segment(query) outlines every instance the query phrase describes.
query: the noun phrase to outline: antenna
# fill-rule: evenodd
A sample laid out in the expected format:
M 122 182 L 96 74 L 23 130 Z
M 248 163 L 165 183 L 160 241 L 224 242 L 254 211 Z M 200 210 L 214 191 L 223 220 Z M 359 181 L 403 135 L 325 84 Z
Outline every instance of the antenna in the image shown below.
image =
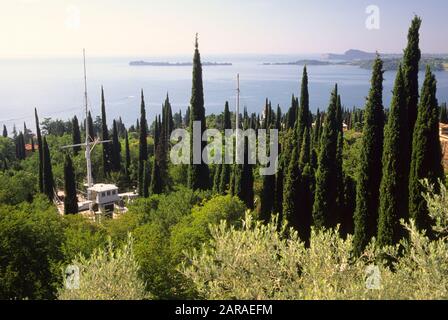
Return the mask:
M 239 107 L 240 93 L 239 76 L 239 72 L 237 75 L 237 87 L 236 92 L 237 90 L 236 103 L 236 129 L 239 129 Z
M 90 146 L 90 136 L 88 120 L 88 107 L 87 86 L 86 67 L 85 50 L 84 48 L 83 51 L 83 55 L 84 77 L 84 92 L 85 102 L 86 124 L 85 123 L 86 130 L 86 151 L 85 151 L 87 170 L 87 188 L 89 188 L 93 186 L 91 167 Z

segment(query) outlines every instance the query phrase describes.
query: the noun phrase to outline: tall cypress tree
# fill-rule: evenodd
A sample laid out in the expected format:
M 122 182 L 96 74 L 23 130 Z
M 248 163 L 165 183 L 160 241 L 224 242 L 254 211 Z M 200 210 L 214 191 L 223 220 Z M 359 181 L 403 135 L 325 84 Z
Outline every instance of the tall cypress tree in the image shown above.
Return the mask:
M 129 171 L 131 163 L 131 159 L 130 152 L 129 143 L 128 132 L 126 129 L 125 134 L 125 172 L 128 177 L 129 177 Z
M 104 176 L 108 176 L 110 174 L 112 165 L 112 158 L 111 145 L 108 143 L 104 143 L 102 144 L 103 152 L 103 170 Z M 103 87 L 101 87 L 101 118 L 102 124 L 101 128 L 102 132 L 102 136 L 101 137 L 103 141 L 109 140 L 109 134 L 107 125 L 105 105 L 104 92 Z
M 409 125 L 403 73 L 400 65 L 395 82 L 392 101 L 388 116 L 387 122 L 384 132 L 384 147 L 382 159 L 383 169 L 382 178 L 380 188 L 380 200 L 378 230 L 378 242 L 380 246 L 392 245 L 398 242 L 404 234 L 400 222 L 401 218 L 406 219 L 408 216 L 408 197 L 409 139 Z
M 96 133 L 94 128 L 93 121 L 90 110 L 88 113 L 87 123 L 89 130 L 89 141 L 92 142 L 93 142 L 96 136 Z
M 425 78 L 421 92 L 421 97 L 418 109 L 418 115 L 414 130 L 410 175 L 409 178 L 409 207 L 410 217 L 415 220 L 417 227 L 421 230 L 425 229 L 431 236 L 431 219 L 428 213 L 427 205 L 422 195 L 423 189 L 420 180 L 426 178 L 428 179 L 430 183 L 436 184 L 438 179 L 444 179 L 444 174 L 441 162 L 442 158 L 439 136 L 439 123 L 438 119 L 439 115 L 438 104 L 436 96 L 436 80 L 428 65 L 426 71 Z
M 383 62 L 377 55 L 373 67 L 373 72 L 371 82 L 371 87 L 364 111 L 364 123 L 361 149 L 357 177 L 356 207 L 354 219 L 355 224 L 354 239 L 354 246 L 355 254 L 360 255 L 369 242 L 377 233 L 378 210 L 379 204 L 379 192 L 382 170 L 382 160 L 384 117 L 382 94 L 383 90 Z
M 38 170 L 39 180 L 39 190 L 42 194 L 44 192 L 43 181 L 43 147 L 42 138 L 37 110 L 35 107 L 35 116 L 36 132 L 38 144 L 39 160 L 39 166 Z
M 160 168 L 160 162 L 156 160 L 154 160 L 151 173 L 151 177 L 150 186 L 149 190 L 150 194 L 160 194 L 162 193 L 164 189 L 164 185 L 162 176 Z
M 254 208 L 254 190 L 253 186 L 254 182 L 253 171 L 253 165 L 249 163 L 248 139 L 249 138 L 245 137 L 244 150 L 244 163 L 240 167 L 239 171 L 237 171 L 236 182 L 237 195 L 245 204 L 247 208 L 252 209 Z M 237 168 L 240 165 L 236 165 Z
M 147 139 L 146 114 L 144 97 L 143 90 L 141 90 L 141 100 L 140 119 L 139 142 L 139 159 L 138 174 L 139 184 L 138 182 L 139 190 L 139 195 L 144 193 L 143 187 L 144 181 L 144 163 L 148 158 Z
M 145 160 L 143 163 L 143 171 L 142 175 L 143 175 L 142 191 L 141 195 L 145 198 L 148 198 L 149 196 L 149 192 L 151 180 L 151 176 L 152 172 L 149 164 L 149 160 Z
M 221 193 L 221 188 L 220 190 L 221 182 L 221 175 L 223 164 L 216 164 L 215 167 L 215 169 L 213 177 L 213 187 L 212 189 L 213 193 Z
M 64 194 L 65 192 L 64 201 L 64 214 L 74 214 L 78 213 L 78 202 L 76 190 L 76 180 L 72 161 L 68 153 L 65 158 L 64 169 Z
M 306 245 L 309 245 L 309 241 L 311 233 L 312 214 L 313 206 L 312 186 L 314 182 L 313 179 L 313 171 L 310 162 L 310 133 L 309 128 L 305 128 L 303 135 L 301 150 L 299 160 L 299 166 L 301 171 L 301 175 L 299 187 L 299 194 L 298 196 L 300 207 L 298 218 L 298 231 L 299 235 Z
M 448 114 L 447 107 L 446 103 L 442 103 L 440 107 L 440 122 L 444 124 L 448 124 Z
M 193 59 L 192 90 L 190 105 L 191 107 L 190 116 L 190 132 L 193 132 L 193 124 L 196 120 L 201 122 L 201 137 L 206 128 L 204 101 L 202 75 L 202 68 L 199 50 L 198 47 L 198 39 L 196 34 L 195 50 Z M 209 169 L 207 163 L 201 158 L 201 164 L 193 164 L 192 160 L 194 151 L 193 146 L 193 134 L 191 134 L 191 158 L 188 175 L 188 184 L 190 188 L 194 190 L 199 189 L 204 190 L 208 189 L 210 184 L 209 179 Z M 207 142 L 201 141 L 201 153 Z
M 8 135 L 7 129 L 5 125 L 3 125 L 3 133 L 2 134 L 5 139 L 6 137 L 7 139 Z
M 297 145 L 295 145 L 288 165 L 286 173 L 284 183 L 283 194 L 283 218 L 286 219 L 291 226 L 297 229 L 299 224 L 299 205 L 300 207 L 299 198 L 299 191 L 300 186 L 301 174 L 299 166 L 299 149 Z
M 422 20 L 419 16 L 415 16 L 408 31 L 408 43 L 406 49 L 404 50 L 403 65 L 405 88 L 405 94 L 407 98 L 407 105 L 410 137 L 412 137 L 415 124 L 417 117 L 417 113 L 419 94 L 418 92 L 419 88 L 418 80 L 419 64 L 421 57 L 421 52 L 419 46 L 419 32 Z M 411 140 L 409 144 L 413 144 Z M 410 152 L 412 152 L 412 145 L 411 148 Z
M 261 201 L 259 209 L 259 215 L 260 219 L 266 221 L 264 222 L 269 222 L 274 209 L 275 197 L 275 188 L 276 184 L 275 175 L 264 175 L 263 178 L 263 182 L 261 195 L 260 199 Z
M 73 126 L 72 133 L 72 142 L 74 145 L 81 144 L 81 136 L 78 119 L 75 115 L 72 121 L 72 128 Z M 81 146 L 77 146 L 73 147 L 74 154 L 77 155 L 81 150 Z
M 43 189 L 49 200 L 52 202 L 54 197 L 54 181 L 52 169 L 51 158 L 49 148 L 47 142 L 46 137 L 43 137 Z
M 322 133 L 320 149 L 318 160 L 318 166 L 316 174 L 316 179 L 315 196 L 313 208 L 313 222 L 314 226 L 319 228 L 326 227 L 334 227 L 337 220 L 335 209 L 337 202 L 337 182 L 336 151 L 339 128 L 336 117 L 337 109 L 337 104 L 338 94 L 336 85 L 331 95 L 330 104 L 328 108 Z
M 303 70 L 303 73 L 301 85 L 301 91 L 300 104 L 298 112 L 297 127 L 297 135 L 298 143 L 299 149 L 302 144 L 302 140 L 305 129 L 309 128 L 311 127 L 310 118 L 309 103 L 308 80 L 307 70 L 306 65 Z
M 113 123 L 113 128 L 112 149 L 112 170 L 115 172 L 119 172 L 121 169 L 121 146 L 118 135 L 118 129 L 116 120 L 114 120 Z
M 220 172 L 219 191 L 222 195 L 223 194 L 229 189 L 229 185 L 231 176 L 232 166 L 223 162 L 220 166 L 221 166 Z M 232 129 L 231 115 L 229 109 L 229 105 L 228 101 L 226 101 L 224 110 L 223 119 L 223 132 L 227 129 Z M 223 142 L 224 142 L 223 146 L 225 146 L 226 140 L 225 142 L 225 137 Z

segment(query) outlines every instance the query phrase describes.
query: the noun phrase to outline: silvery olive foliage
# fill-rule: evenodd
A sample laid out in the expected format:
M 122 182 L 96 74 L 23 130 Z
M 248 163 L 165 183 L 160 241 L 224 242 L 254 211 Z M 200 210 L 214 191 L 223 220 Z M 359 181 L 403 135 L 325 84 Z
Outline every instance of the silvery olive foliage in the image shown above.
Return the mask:
M 198 251 L 185 252 L 187 259 L 178 270 L 192 281 L 203 298 L 210 299 L 410 299 L 448 299 L 448 244 L 446 234 L 448 223 L 448 200 L 445 187 L 441 184 L 436 195 L 434 186 L 425 183 L 428 191 L 425 195 L 430 213 L 435 222 L 434 231 L 440 236 L 435 240 L 431 240 L 422 232 L 418 231 L 413 220 L 401 223 L 408 232 L 408 237 L 399 244 L 392 247 L 378 248 L 374 238 L 362 255 L 356 259 L 353 255 L 353 238 L 350 234 L 346 239 L 340 238 L 338 230 L 313 230 L 310 245 L 307 249 L 295 232 L 284 227 L 279 231 L 276 217 L 268 224 L 257 222 L 248 211 L 240 229 L 230 226 L 223 222 L 216 226 L 211 226 L 212 241 Z M 372 266 L 378 267 L 379 273 L 378 287 L 368 289 L 366 272 Z
M 121 248 L 114 248 L 112 241 L 110 240 L 105 248 L 98 248 L 94 252 L 88 259 L 81 255 L 73 260 L 72 265 L 78 266 L 79 270 L 79 289 L 63 287 L 59 293 L 59 299 L 64 300 L 139 300 L 152 298 L 145 290 L 145 283 L 138 277 L 139 270 L 139 266 L 134 256 L 133 245 L 133 239 L 129 233 L 127 241 Z

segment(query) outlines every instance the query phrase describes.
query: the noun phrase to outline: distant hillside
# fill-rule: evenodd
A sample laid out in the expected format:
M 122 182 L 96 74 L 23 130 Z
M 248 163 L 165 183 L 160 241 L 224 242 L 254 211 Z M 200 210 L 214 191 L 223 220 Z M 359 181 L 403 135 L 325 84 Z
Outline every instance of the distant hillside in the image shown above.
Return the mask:
M 376 53 L 367 52 L 359 50 L 354 49 L 350 49 L 343 54 L 337 54 L 331 53 L 324 55 L 324 59 L 335 60 L 349 60 L 347 61 L 356 60 L 367 60 L 374 59 L 376 55 Z
M 448 58 L 438 58 L 422 57 L 419 66 L 419 70 L 425 70 L 427 65 L 429 65 L 433 71 L 439 71 L 448 70 Z M 398 66 L 402 60 L 400 56 L 400 58 L 387 58 L 383 59 L 383 69 L 386 71 L 393 71 L 398 69 Z M 345 64 L 355 65 L 360 67 L 364 69 L 372 69 L 374 61 L 372 58 L 372 60 L 356 61 L 351 61 Z

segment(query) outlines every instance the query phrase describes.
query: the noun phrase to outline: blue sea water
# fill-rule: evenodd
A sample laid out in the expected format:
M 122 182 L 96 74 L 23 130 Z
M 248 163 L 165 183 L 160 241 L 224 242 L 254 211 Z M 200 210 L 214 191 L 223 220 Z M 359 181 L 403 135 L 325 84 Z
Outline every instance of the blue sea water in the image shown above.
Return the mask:
M 104 86 L 108 119 L 109 124 L 115 118 L 121 117 L 127 125 L 133 124 L 139 116 L 140 102 L 140 89 L 144 89 L 148 118 L 151 122 L 159 111 L 168 91 L 174 113 L 180 109 L 184 112 L 190 101 L 192 67 L 174 67 L 128 66 L 130 60 L 182 62 L 191 61 L 192 56 L 167 56 L 165 57 L 147 57 L 87 58 L 87 68 L 89 103 L 94 117 L 100 113 L 100 87 Z M 6 124 L 10 129 L 15 123 L 19 129 L 25 120 L 30 128 L 34 128 L 33 111 L 37 106 L 41 120 L 46 117 L 68 119 L 76 115 L 83 119 L 83 74 L 82 58 L 0 59 L 0 125 Z M 249 55 L 207 56 L 202 55 L 202 61 L 231 62 L 233 66 L 204 66 L 203 71 L 206 114 L 223 112 L 225 101 L 230 101 L 231 108 L 235 108 L 236 74 L 240 73 L 241 108 L 246 107 L 249 112 L 261 112 L 267 97 L 274 107 L 279 104 L 284 112 L 289 108 L 292 94 L 298 95 L 303 67 L 290 65 L 277 66 L 273 65 L 267 66 L 262 62 L 285 62 L 308 58 L 319 58 L 319 56 L 267 55 L 263 56 Z M 337 82 L 343 105 L 347 107 L 357 106 L 363 108 L 369 89 L 371 72 L 354 66 L 331 65 L 327 66 L 308 66 L 310 101 L 312 111 L 327 109 L 331 90 Z M 438 83 L 438 98 L 440 102 L 448 101 L 448 72 L 435 72 Z M 389 107 L 395 72 L 384 72 L 384 106 Z M 420 73 L 420 83 L 424 75 Z

